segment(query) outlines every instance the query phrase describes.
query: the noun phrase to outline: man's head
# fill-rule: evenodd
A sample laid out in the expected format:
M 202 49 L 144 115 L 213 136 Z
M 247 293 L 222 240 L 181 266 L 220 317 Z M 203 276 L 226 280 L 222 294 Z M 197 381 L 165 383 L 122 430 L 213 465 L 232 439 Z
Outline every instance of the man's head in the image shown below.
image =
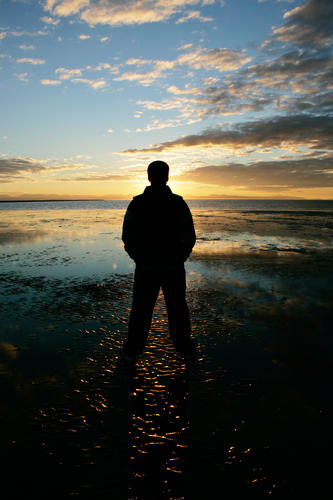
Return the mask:
M 147 172 L 148 172 L 148 178 L 152 186 L 163 186 L 167 183 L 169 174 L 169 168 L 168 164 L 162 161 L 153 161 L 153 162 L 149 164 Z

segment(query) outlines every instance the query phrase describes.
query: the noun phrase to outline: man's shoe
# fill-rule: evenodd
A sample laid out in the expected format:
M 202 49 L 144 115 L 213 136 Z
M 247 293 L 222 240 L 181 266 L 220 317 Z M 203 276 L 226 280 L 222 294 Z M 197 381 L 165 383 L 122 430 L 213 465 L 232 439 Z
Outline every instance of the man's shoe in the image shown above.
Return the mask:
M 177 352 L 181 355 L 187 360 L 195 359 L 193 358 L 195 357 L 197 350 L 196 352 L 196 347 L 194 342 L 191 339 L 190 341 L 186 343 L 186 345 L 176 348 Z
M 124 361 L 128 363 L 135 363 L 137 359 L 138 355 L 133 354 L 129 354 L 125 351 L 123 350 L 121 354 L 121 356 Z
M 129 363 L 132 363 L 136 361 L 138 356 L 140 353 L 130 348 L 127 341 L 125 341 L 122 350 L 122 359 Z

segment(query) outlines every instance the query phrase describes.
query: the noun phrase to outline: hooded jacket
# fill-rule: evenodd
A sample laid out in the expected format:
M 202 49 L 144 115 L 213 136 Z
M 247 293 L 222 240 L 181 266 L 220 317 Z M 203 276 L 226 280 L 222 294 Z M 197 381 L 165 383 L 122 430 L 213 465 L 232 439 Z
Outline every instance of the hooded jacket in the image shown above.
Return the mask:
M 128 206 L 123 222 L 122 239 L 127 253 L 137 264 L 148 265 L 171 265 L 183 263 L 188 257 L 195 243 L 196 237 L 191 212 L 182 197 L 174 194 L 167 185 L 158 187 L 148 186 L 141 195 L 135 196 Z

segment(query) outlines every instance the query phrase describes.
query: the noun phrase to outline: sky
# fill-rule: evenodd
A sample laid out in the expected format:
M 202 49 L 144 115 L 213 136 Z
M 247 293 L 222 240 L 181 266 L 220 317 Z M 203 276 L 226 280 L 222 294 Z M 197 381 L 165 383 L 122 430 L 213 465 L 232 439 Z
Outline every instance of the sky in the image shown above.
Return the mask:
M 282 198 L 333 199 L 333 0 L 126 0 L 0 0 L 0 200 L 31 199 L 128 199 L 141 192 L 147 184 L 146 168 L 151 161 L 162 160 L 170 164 L 170 189 L 186 198 Z

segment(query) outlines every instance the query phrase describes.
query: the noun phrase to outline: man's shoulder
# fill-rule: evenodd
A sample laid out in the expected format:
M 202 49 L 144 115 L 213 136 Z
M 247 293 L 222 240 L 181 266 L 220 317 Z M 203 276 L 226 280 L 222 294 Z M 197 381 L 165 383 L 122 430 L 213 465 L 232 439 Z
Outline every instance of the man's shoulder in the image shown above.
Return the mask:
M 133 202 L 138 201 L 144 197 L 144 193 L 141 193 L 141 194 L 134 196 L 132 200 Z
M 169 195 L 159 200 L 158 198 L 152 198 L 148 193 L 144 192 L 138 195 L 134 196 L 129 205 L 130 209 L 139 209 L 140 207 L 144 208 L 146 205 L 150 207 L 151 203 L 156 204 L 156 200 L 162 201 L 166 204 L 170 204 L 170 203 L 176 207 L 184 207 L 186 204 L 182 196 L 175 194 L 170 191 Z
M 138 195 L 134 196 L 132 200 L 131 199 L 131 203 L 143 202 L 151 198 L 145 192 Z M 180 202 L 184 201 L 182 196 L 178 195 L 174 193 L 170 193 L 170 199 L 174 200 L 172 201 L 176 201 Z
M 129 204 L 129 206 L 130 206 L 137 205 L 135 204 L 142 202 L 140 201 L 144 201 L 144 195 L 142 192 L 141 194 L 134 196 L 133 197 Z
M 178 195 L 174 193 L 172 193 L 172 196 L 174 200 L 180 202 L 184 201 L 182 196 Z

